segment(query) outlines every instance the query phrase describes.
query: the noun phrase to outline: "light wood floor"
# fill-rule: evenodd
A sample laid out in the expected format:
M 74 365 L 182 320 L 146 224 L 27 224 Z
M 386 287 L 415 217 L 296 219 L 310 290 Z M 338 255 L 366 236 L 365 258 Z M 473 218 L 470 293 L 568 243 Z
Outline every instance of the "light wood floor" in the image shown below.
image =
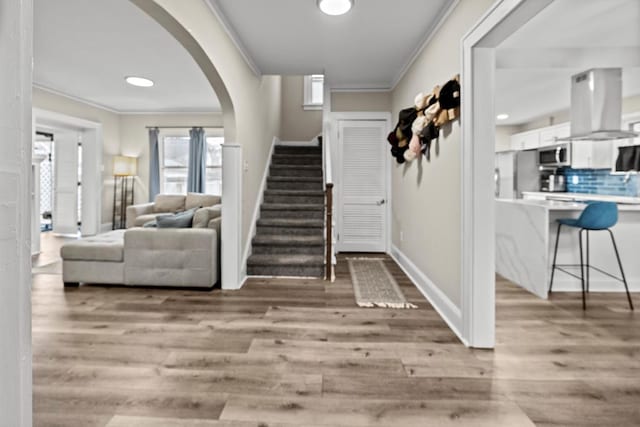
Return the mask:
M 640 425 L 640 317 L 628 311 L 623 294 L 591 294 L 588 311 L 583 314 L 578 294 L 556 294 L 550 302 L 541 300 L 500 279 L 497 288 L 497 350 L 479 351 L 465 348 L 390 258 L 385 262 L 409 300 L 420 307 L 416 310 L 356 309 L 347 266 L 341 256 L 335 284 L 311 280 L 251 280 L 238 292 L 166 290 L 87 286 L 65 291 L 59 274 L 34 274 L 33 293 L 33 345 L 34 417 L 36 426 L 180 427 L 237 426 L 514 426 L 541 425 L 609 426 Z M 60 241 L 49 237 L 45 245 L 54 253 Z M 51 252 L 41 259 L 56 260 Z

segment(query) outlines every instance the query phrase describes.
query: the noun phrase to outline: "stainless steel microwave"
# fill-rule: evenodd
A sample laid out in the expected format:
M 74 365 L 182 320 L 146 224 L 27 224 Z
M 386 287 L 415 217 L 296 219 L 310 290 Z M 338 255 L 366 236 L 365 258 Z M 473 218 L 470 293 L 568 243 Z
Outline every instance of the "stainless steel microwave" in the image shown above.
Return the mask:
M 565 143 L 538 149 L 538 162 L 539 166 L 550 167 L 558 167 L 571 166 L 571 143 Z

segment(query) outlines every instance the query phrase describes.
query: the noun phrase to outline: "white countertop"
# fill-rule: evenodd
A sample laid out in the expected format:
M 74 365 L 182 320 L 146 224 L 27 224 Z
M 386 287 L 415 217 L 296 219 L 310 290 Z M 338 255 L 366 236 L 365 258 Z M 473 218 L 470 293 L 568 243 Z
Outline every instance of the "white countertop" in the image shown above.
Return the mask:
M 529 195 L 533 197 L 543 197 L 549 200 L 574 201 L 608 201 L 620 204 L 640 204 L 640 197 L 617 196 L 593 194 L 581 193 L 559 192 L 561 193 L 543 192 L 523 192 L 524 195 Z
M 556 211 L 581 211 L 585 208 L 586 204 L 584 203 L 569 201 L 551 200 L 529 199 L 496 199 L 497 202 L 523 205 L 536 206 Z M 618 204 L 619 211 L 633 211 L 640 212 L 640 204 Z

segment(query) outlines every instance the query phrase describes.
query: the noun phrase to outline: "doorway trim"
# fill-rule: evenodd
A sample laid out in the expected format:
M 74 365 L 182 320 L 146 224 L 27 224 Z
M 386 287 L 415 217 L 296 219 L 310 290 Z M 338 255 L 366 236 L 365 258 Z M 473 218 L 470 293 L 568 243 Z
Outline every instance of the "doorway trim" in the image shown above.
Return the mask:
M 333 176 L 334 186 L 334 197 L 337 208 L 337 215 L 333 216 L 336 220 L 335 229 L 340 231 L 342 223 L 342 217 L 339 211 L 342 201 L 342 196 L 340 189 L 342 178 L 342 163 L 340 154 L 342 146 L 339 137 L 339 121 L 381 121 L 385 122 L 385 133 L 391 132 L 392 120 L 391 112 L 370 112 L 360 111 L 358 112 L 332 112 L 329 114 L 330 134 L 330 141 L 335 141 L 330 148 L 332 159 L 337 159 L 337 166 L 334 170 Z M 391 206 L 392 190 L 391 169 L 389 166 L 386 170 L 386 175 L 385 180 L 387 189 L 386 196 L 385 252 L 390 254 L 391 246 Z M 336 253 L 340 245 L 339 239 L 336 243 Z M 384 145 L 381 150 L 386 147 Z
M 462 145 L 461 154 L 462 186 L 461 205 L 462 255 L 461 259 L 462 295 L 462 336 L 468 346 L 480 348 L 493 348 L 495 344 L 495 205 L 493 189 L 493 175 L 495 151 L 494 143 L 495 139 L 495 52 L 499 44 L 550 4 L 554 0 L 500 0 L 493 5 L 462 39 L 462 65 L 461 80 L 463 101 L 461 106 Z
M 97 234 L 103 231 L 102 216 L 103 170 L 103 125 L 100 123 L 60 113 L 38 108 L 32 108 L 34 128 L 41 124 L 45 126 L 58 126 L 82 131 L 83 139 L 82 205 L 82 235 L 90 235 Z M 95 225 L 88 231 L 84 223 L 87 219 Z M 92 136 L 87 142 L 84 137 L 91 132 Z M 90 159 L 94 161 L 88 165 L 84 160 Z M 88 178 L 89 184 L 83 182 Z M 42 120 L 46 123 L 38 123 Z

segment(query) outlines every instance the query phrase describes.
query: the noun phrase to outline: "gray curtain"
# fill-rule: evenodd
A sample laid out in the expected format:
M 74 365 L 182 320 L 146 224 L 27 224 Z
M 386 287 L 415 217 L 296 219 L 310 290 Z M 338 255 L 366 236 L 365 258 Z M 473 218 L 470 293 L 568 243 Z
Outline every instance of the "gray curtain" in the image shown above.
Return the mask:
M 158 137 L 159 133 L 159 128 L 150 128 L 149 131 L 150 158 L 149 171 L 149 201 L 153 202 L 156 196 L 160 191 L 160 169 L 159 146 L 159 141 Z
M 206 182 L 206 142 L 205 133 L 203 128 L 192 128 L 190 131 L 189 158 L 188 177 L 187 189 L 190 192 L 204 193 Z

